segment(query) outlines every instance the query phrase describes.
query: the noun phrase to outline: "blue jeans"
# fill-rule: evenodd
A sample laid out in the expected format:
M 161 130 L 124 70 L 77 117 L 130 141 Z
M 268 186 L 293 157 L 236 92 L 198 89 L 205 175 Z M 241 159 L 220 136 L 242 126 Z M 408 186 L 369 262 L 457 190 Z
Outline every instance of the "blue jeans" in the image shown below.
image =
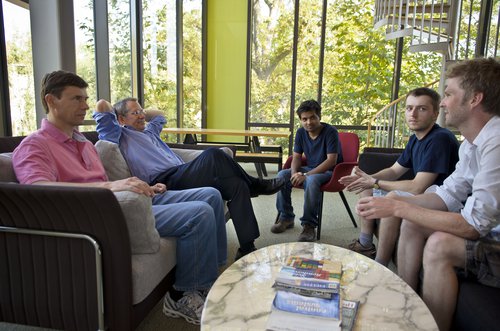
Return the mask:
M 304 196 L 303 217 L 300 218 L 302 226 L 307 223 L 316 227 L 318 224 L 318 219 L 320 199 L 320 187 L 330 179 L 332 175 L 332 171 L 327 171 L 327 172 L 319 174 L 308 175 L 303 185 L 304 191 Z M 278 172 L 278 177 L 285 179 L 285 184 L 278 194 L 277 194 L 276 207 L 279 213 L 279 217 L 285 220 L 294 220 L 295 216 L 292 205 L 291 196 L 292 185 L 290 181 L 291 175 L 291 169 L 285 169 Z M 304 173 L 313 169 L 310 167 L 303 167 L 299 170 Z
M 218 276 L 218 267 L 226 264 L 227 258 L 227 243 L 223 203 L 221 196 L 218 190 L 208 187 L 177 191 L 168 191 L 153 198 L 153 211 L 156 221 L 156 227 L 161 237 L 173 237 L 177 238 L 176 256 L 177 260 L 175 289 L 181 291 L 188 291 L 209 289 Z

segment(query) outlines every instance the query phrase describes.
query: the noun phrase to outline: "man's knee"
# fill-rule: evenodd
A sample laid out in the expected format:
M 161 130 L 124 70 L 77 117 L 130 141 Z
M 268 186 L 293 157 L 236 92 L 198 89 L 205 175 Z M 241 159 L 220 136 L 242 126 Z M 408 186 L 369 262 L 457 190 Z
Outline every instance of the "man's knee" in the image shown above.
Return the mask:
M 403 219 L 400 226 L 400 230 L 401 234 L 412 236 L 420 235 L 421 231 L 421 227 L 411 222 L 404 220 Z
M 214 147 L 210 147 L 202 152 L 200 155 L 201 157 L 202 155 L 206 158 L 213 158 L 227 156 L 227 154 L 219 148 Z
M 209 203 L 202 201 L 197 201 L 191 210 L 195 213 L 193 219 L 196 219 L 197 225 L 208 230 L 209 229 L 215 229 L 215 222 L 212 222 L 215 220 L 215 216 L 213 208 L 211 207 Z
M 283 169 L 278 172 L 277 177 L 282 178 L 289 181 L 291 177 L 291 170 L 289 169 Z
M 199 189 L 203 191 L 202 192 L 208 199 L 212 199 L 216 200 L 218 199 L 222 200 L 221 193 L 216 188 L 210 187 L 203 187 Z
M 447 263 L 452 261 L 457 258 L 457 247 L 456 245 L 460 243 L 457 241 L 458 237 L 444 232 L 434 232 L 428 238 L 424 249 L 423 264 L 426 265 L 434 265 L 437 263 Z
M 321 186 L 327 182 L 322 178 L 320 176 L 316 176 L 312 175 L 313 176 L 307 176 L 306 179 L 303 184 L 305 190 L 308 191 L 315 193 L 319 193 L 320 191 Z

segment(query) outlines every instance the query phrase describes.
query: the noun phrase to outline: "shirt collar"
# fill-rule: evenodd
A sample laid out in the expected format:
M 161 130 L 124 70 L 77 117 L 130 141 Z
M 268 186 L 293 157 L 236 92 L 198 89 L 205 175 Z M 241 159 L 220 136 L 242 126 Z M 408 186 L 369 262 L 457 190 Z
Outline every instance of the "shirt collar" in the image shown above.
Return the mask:
M 479 147 L 490 139 L 490 135 L 487 133 L 491 130 L 489 129 L 495 127 L 500 127 L 500 117 L 498 116 L 493 116 L 484 126 L 476 137 L 472 143 L 474 145 Z
M 72 138 L 70 138 L 45 118 L 43 120 L 42 118 L 41 129 L 43 130 L 47 133 L 54 139 L 60 143 L 64 143 L 71 139 L 82 142 L 87 140 L 78 130 L 74 129 L 73 132 Z

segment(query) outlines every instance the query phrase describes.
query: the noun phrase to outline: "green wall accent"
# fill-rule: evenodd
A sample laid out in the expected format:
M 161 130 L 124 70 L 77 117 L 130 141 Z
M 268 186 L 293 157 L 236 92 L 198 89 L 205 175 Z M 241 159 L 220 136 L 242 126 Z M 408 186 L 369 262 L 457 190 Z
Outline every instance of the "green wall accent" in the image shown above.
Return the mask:
M 245 129 L 245 100 L 246 78 L 246 53 L 247 31 L 247 0 L 210 0 L 208 4 L 207 60 L 207 127 L 218 129 Z M 207 138 L 212 141 L 231 141 L 236 142 L 245 140 L 237 137 L 225 136 L 211 136 Z

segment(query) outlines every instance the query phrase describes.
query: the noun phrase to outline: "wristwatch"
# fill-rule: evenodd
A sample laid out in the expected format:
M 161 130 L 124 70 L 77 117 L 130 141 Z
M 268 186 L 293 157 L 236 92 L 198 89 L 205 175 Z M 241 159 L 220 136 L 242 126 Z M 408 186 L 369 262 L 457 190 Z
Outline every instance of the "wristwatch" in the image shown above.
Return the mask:
M 308 176 L 308 173 L 306 172 L 302 174 L 305 176 Z
M 380 189 L 380 187 L 378 183 L 379 181 L 379 179 L 375 179 L 375 183 L 373 184 L 373 188 L 376 189 Z

